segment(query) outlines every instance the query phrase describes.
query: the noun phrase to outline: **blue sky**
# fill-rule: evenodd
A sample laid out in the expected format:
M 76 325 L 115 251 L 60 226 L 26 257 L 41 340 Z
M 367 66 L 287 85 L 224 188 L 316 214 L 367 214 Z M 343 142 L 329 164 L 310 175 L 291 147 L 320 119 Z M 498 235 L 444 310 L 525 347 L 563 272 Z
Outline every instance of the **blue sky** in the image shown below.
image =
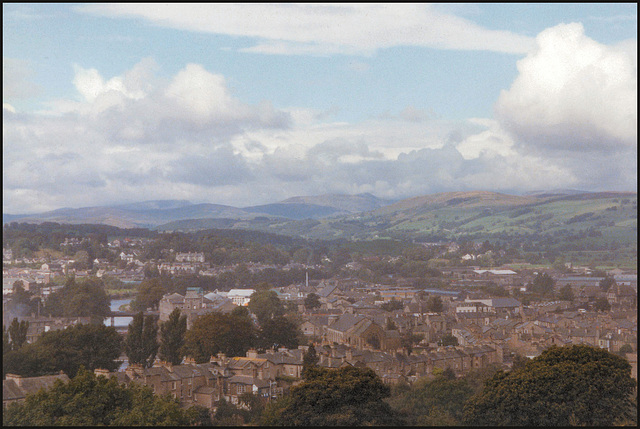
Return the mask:
M 631 191 L 637 190 L 637 4 L 373 4 L 150 5 L 112 4 L 3 4 L 3 213 L 19 213 L 155 199 L 185 199 L 241 206 L 272 202 L 297 195 L 369 192 L 384 198 L 404 198 L 428 193 L 464 190 L 488 190 L 511 193 L 558 188 Z

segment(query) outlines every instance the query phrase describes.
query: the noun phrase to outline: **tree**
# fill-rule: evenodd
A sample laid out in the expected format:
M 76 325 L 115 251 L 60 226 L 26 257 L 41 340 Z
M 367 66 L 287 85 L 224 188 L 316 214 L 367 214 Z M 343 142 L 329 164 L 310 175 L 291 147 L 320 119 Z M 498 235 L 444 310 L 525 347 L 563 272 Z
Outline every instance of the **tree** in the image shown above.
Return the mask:
M 12 301 L 14 308 L 19 314 L 26 315 L 33 313 L 37 313 L 40 302 L 40 297 L 34 297 L 32 291 L 27 291 L 22 287 L 22 282 L 18 280 L 13 285 Z
M 370 368 L 345 367 L 336 370 L 313 368 L 307 372 L 307 378 L 299 385 L 292 388 L 288 396 L 268 405 L 263 414 L 261 425 L 329 426 L 397 425 L 402 423 L 400 418 L 383 399 L 390 395 L 390 390 Z
M 437 313 L 441 313 L 443 310 L 443 304 L 441 298 L 438 296 L 430 296 L 427 301 L 427 310 L 430 312 Z
M 268 348 L 276 345 L 286 347 L 290 349 L 294 349 L 298 347 L 299 343 L 299 339 L 302 335 L 302 333 L 295 323 L 288 318 L 283 316 L 279 316 L 272 319 L 266 320 L 262 325 L 258 334 L 258 345 L 262 348 Z
M 170 292 L 167 286 L 171 283 L 171 279 L 169 279 L 164 276 L 159 276 L 158 277 L 154 277 L 142 281 L 138 287 L 138 293 L 130 305 L 133 310 L 138 311 L 145 311 L 149 308 L 157 308 L 158 305 L 164 294 Z
M 182 362 L 184 341 L 185 335 L 187 331 L 187 317 L 180 315 L 180 311 L 177 307 L 171 313 L 168 320 L 160 324 L 160 339 L 159 356 L 161 360 L 177 365 Z
M 458 339 L 454 336 L 451 334 L 446 334 L 439 340 L 437 344 L 440 346 L 457 346 L 458 344 Z
M 560 300 L 569 301 L 573 301 L 575 297 L 574 296 L 573 291 L 571 285 L 567 284 L 560 289 L 559 298 Z
M 304 305 L 307 310 L 310 310 L 315 308 L 319 308 L 321 305 L 318 294 L 313 293 L 309 293 L 305 299 L 304 301 Z
M 140 364 L 147 368 L 153 365 L 159 346 L 157 340 L 158 327 L 154 316 L 150 316 L 144 317 L 142 312 L 138 312 L 133 318 L 128 328 L 128 333 L 125 342 L 125 350 L 130 364 Z
M 463 415 L 464 404 L 474 393 L 472 388 L 466 379 L 458 379 L 445 376 L 444 372 L 433 380 L 421 379 L 408 389 L 398 395 L 392 396 L 389 401 L 393 409 L 406 416 L 408 425 L 431 426 L 459 425 Z
M 624 357 L 627 353 L 633 353 L 633 349 L 631 345 L 627 343 L 621 346 L 618 352 L 619 355 Z
M 602 297 L 598 297 L 600 298 L 597 298 L 594 304 L 594 308 L 598 311 L 601 312 L 605 312 L 611 310 L 611 306 L 607 298 Z
M 53 316 L 72 317 L 91 317 L 94 323 L 103 323 L 104 318 L 110 315 L 110 300 L 105 291 L 103 279 L 89 278 L 80 282 L 76 282 L 74 278 L 70 278 L 62 289 L 51 294 L 46 302 L 44 312 Z
M 195 320 L 192 327 L 186 332 L 184 347 L 184 353 L 200 363 L 209 361 L 210 357 L 222 352 L 228 356 L 244 356 L 249 348 L 255 344 L 255 336 L 253 324 L 249 317 L 240 316 L 236 314 L 225 314 L 214 312 L 202 316 Z
M 8 333 L 10 338 L 10 347 L 13 351 L 19 349 L 26 343 L 29 324 L 28 322 L 23 320 L 19 322 L 17 318 L 14 318 L 8 329 Z
M 527 362 L 524 367 L 507 373 L 499 371 L 486 384 L 483 390 L 470 399 L 465 407 L 464 416 L 465 424 L 492 426 L 497 425 L 520 426 L 567 426 L 571 425 L 602 426 L 612 426 L 618 422 L 636 419 L 636 410 L 631 399 L 637 383 L 631 376 L 631 366 L 627 360 L 603 349 L 586 345 L 574 345 L 562 347 L 552 346 L 537 357 Z
M 599 282 L 599 287 L 600 287 L 602 291 L 606 293 L 612 286 L 616 285 L 615 278 L 614 280 L 613 276 L 609 276 L 605 275 L 603 279 Z
M 407 331 L 402 333 L 400 337 L 401 345 L 408 355 L 412 354 L 413 347 L 421 342 L 424 338 L 424 336 L 420 334 L 415 334 L 411 331 Z
M 401 300 L 397 300 L 393 297 L 392 299 L 380 305 L 380 309 L 381 308 L 386 311 L 390 312 L 395 310 L 399 310 L 404 308 L 404 304 Z
M 108 380 L 103 376 L 96 377 L 92 372 L 82 369 L 67 384 L 59 380 L 49 389 L 27 396 L 24 402 L 11 404 L 3 411 L 3 425 L 12 426 L 104 426 L 183 426 L 202 423 L 201 410 L 182 410 L 177 400 L 167 396 L 155 396 L 150 388 L 133 383 L 128 386 L 119 384 L 114 376 Z
M 82 366 L 92 371 L 99 368 L 115 371 L 120 365 L 119 357 L 122 349 L 122 340 L 115 328 L 102 325 L 90 324 L 86 325 L 80 324 L 61 330 L 45 332 L 35 343 L 25 345 L 21 348 L 3 355 L 3 373 L 13 373 L 28 377 L 57 373 L 61 370 L 72 378 Z
M 304 352 L 303 357 L 303 368 L 301 374 L 302 378 L 306 378 L 306 373 L 312 368 L 317 368 L 317 364 L 319 360 L 317 353 L 313 344 L 310 344 L 308 349 Z
M 555 283 L 553 279 L 549 274 L 545 273 L 538 273 L 535 277 L 532 283 L 531 287 L 531 291 L 539 294 L 544 296 L 549 294 L 553 292 Z
M 10 340 L 9 333 L 5 325 L 3 325 L 3 355 L 11 350 L 11 344 Z
M 258 322 L 262 325 L 267 320 L 276 317 L 284 315 L 285 312 L 282 303 L 275 292 L 271 290 L 263 290 L 261 291 L 257 291 L 252 294 L 248 306 L 252 313 L 256 315 Z

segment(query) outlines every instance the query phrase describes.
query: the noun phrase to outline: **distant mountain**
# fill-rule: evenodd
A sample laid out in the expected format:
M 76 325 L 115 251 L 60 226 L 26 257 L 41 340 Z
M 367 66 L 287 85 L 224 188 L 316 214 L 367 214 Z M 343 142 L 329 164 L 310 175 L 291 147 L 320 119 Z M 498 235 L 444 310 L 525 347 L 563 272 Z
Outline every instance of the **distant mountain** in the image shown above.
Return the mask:
M 19 217 L 11 215 L 3 215 L 3 223 L 8 218 L 13 222 L 24 222 L 39 223 L 43 222 L 104 224 L 124 228 L 132 228 L 136 227 L 151 228 L 164 223 L 180 220 L 203 218 L 233 218 L 244 219 L 254 217 L 252 214 L 231 206 L 212 204 L 193 204 L 176 201 L 150 201 L 140 203 L 108 207 L 65 208 L 43 213 Z
M 628 243 L 637 249 L 637 192 L 564 193 L 554 192 L 520 196 L 484 191 L 431 194 L 394 202 L 384 200 L 365 194 L 351 196 L 325 195 L 314 197 L 296 197 L 276 203 L 242 208 L 212 204 L 190 204 L 184 201 L 155 201 L 111 207 L 98 207 L 75 209 L 68 208 L 30 216 L 3 215 L 3 219 L 24 222 L 94 223 L 111 225 L 123 228 L 142 227 L 168 231 L 191 231 L 211 228 L 244 229 L 315 239 L 368 239 L 384 237 L 414 239 L 477 237 L 524 236 L 546 234 L 551 236 L 592 233 L 593 239 Z
M 279 203 L 275 203 L 273 204 L 262 205 L 242 208 L 245 211 L 265 215 L 269 215 L 299 220 L 311 218 L 312 219 L 325 217 L 337 214 L 338 213 L 343 214 L 345 213 L 331 207 L 313 204 Z
M 369 193 L 361 193 L 363 194 L 351 195 L 328 194 L 317 196 L 301 196 L 289 198 L 281 202 L 283 204 L 308 204 L 333 208 L 337 211 L 341 211 L 347 213 L 353 213 L 369 211 L 377 209 L 386 206 L 395 202 L 395 200 L 387 200 L 378 198 Z
M 180 208 L 189 206 L 194 204 L 186 200 L 151 200 L 153 201 L 148 201 L 112 206 L 115 208 L 125 210 L 139 211 L 152 210 L 162 210 Z

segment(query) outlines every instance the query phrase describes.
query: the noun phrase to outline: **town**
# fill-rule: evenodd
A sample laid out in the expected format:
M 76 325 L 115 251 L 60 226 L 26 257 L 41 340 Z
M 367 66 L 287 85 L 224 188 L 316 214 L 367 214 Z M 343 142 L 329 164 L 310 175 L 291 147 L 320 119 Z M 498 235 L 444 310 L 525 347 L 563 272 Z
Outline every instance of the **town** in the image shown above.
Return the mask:
M 449 242 L 411 243 L 394 252 L 349 252 L 344 244 L 335 248 L 313 245 L 292 247 L 226 240 L 224 246 L 201 251 L 181 251 L 157 246 L 170 239 L 192 249 L 196 240 L 186 234 L 104 237 L 89 234 L 62 238 L 54 250 L 41 248 L 26 253 L 16 245 L 3 248 L 3 326 L 26 322 L 23 344 L 36 344 L 44 334 L 91 322 L 93 314 L 53 314 L 49 301 L 72 282 L 100 281 L 112 301 L 122 302 L 121 307 L 100 315 L 106 326 L 114 328 L 124 340 L 130 333 L 131 325 L 117 326 L 116 319 L 131 321 L 137 312 L 166 324 L 177 310 L 186 320 L 187 333 L 209 314 L 230 315 L 244 307 L 257 329 L 267 323 L 259 313 L 258 299 L 274 299 L 284 318 L 296 325 L 289 338 L 248 345 L 241 355 L 230 355 L 220 351 L 204 358 L 186 354 L 172 363 L 154 354 L 149 364 L 131 363 L 123 349 L 117 369 L 91 368 L 96 375 L 114 376 L 120 383 L 148 385 L 156 395 L 170 394 L 185 408 L 199 404 L 215 413 L 221 400 L 249 410 L 248 392 L 268 402 L 282 397 L 300 382 L 310 347 L 317 356 L 317 366 L 332 369 L 351 367 L 372 369 L 387 386 L 412 385 L 448 370 L 459 378 L 479 370 L 507 370 L 523 359 L 533 359 L 552 346 L 588 344 L 622 356 L 631 364 L 633 378 L 637 379 L 637 272 L 632 269 L 607 269 L 575 265 L 563 258 L 535 264 L 505 257 L 506 249 L 487 242 Z M 51 387 L 56 379 L 69 380 L 66 373 L 28 377 L 13 373 L 4 366 L 3 405 L 19 402 L 42 387 Z M 148 284 L 164 279 L 165 286 L 153 301 Z M 216 258 L 221 251 L 237 254 L 235 258 Z

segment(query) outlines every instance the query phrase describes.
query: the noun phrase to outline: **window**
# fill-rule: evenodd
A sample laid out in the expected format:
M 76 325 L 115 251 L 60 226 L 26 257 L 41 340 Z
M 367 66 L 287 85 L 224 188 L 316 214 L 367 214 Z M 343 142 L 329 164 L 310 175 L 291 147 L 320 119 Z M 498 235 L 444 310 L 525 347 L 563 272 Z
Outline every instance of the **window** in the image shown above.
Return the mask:
M 172 390 L 176 390 L 176 382 L 172 382 Z

